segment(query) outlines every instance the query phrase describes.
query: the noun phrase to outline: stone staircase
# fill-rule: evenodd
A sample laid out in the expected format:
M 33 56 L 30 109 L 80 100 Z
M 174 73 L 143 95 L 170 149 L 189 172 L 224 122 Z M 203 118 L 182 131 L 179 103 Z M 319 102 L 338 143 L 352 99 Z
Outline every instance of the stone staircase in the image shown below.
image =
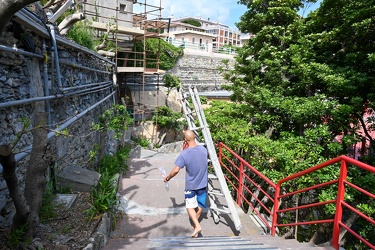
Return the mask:
M 150 249 L 219 249 L 259 249 L 266 250 L 279 249 L 281 248 L 268 246 L 264 244 L 260 243 L 255 243 L 251 240 L 247 238 L 244 238 L 237 236 L 233 237 L 203 237 L 199 238 L 181 237 L 170 237 L 150 238 L 147 247 Z
M 173 167 L 174 161 L 178 154 L 175 149 L 179 146 L 173 146 L 168 150 L 162 150 L 163 152 L 152 151 L 141 148 L 132 152 L 131 157 L 128 162 L 129 169 L 120 181 L 119 190 L 122 200 L 121 208 L 124 215 L 122 219 L 117 221 L 115 230 L 111 232 L 110 236 L 103 250 L 133 250 L 156 249 L 254 249 L 265 250 L 269 249 L 290 250 L 332 250 L 332 247 L 318 247 L 309 243 L 300 243 L 293 239 L 287 240 L 280 237 L 274 237 L 264 234 L 264 229 L 255 223 L 249 214 L 244 213 L 241 209 L 237 207 L 242 226 L 241 230 L 237 231 L 230 215 L 223 214 L 217 224 L 214 221 L 210 210 L 203 213 L 200 222 L 203 229 L 202 234 L 197 238 L 189 237 L 192 231 L 185 208 L 183 192 L 184 188 L 184 173 L 180 173 L 170 181 L 168 190 L 166 190 L 159 168 L 163 167 L 169 172 Z

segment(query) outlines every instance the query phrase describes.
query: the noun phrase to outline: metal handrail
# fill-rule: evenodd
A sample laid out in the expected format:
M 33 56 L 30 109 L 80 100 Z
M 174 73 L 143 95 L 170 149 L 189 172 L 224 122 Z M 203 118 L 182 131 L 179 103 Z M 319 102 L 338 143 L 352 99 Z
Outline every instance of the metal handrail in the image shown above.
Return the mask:
M 371 224 L 375 226 L 375 220 L 345 202 L 345 187 L 348 186 L 369 197 L 375 200 L 375 194 L 361 188 L 347 180 L 348 168 L 348 163 L 356 167 L 370 172 L 375 174 L 375 167 L 369 165 L 343 155 L 305 170 L 282 179 L 276 185 L 271 181 L 225 145 L 222 143 L 218 144 L 219 157 L 221 166 L 227 170 L 228 176 L 225 176 L 228 182 L 237 192 L 237 203 L 241 206 L 245 201 L 253 210 L 271 231 L 271 235 L 275 236 L 278 227 L 307 225 L 314 224 L 333 223 L 332 240 L 332 246 L 336 249 L 340 249 L 340 228 L 344 228 L 352 235 L 364 244 L 371 249 L 375 249 L 375 245 L 373 245 L 366 239 L 350 228 L 342 221 L 343 211 L 344 207 L 350 210 Z M 284 193 L 280 195 L 280 191 L 283 184 L 337 163 L 340 163 L 340 175 L 337 179 L 289 192 L 283 189 Z M 337 185 L 337 197 L 336 199 L 285 208 L 279 208 L 280 200 L 283 198 L 311 190 L 332 185 Z M 336 203 L 336 212 L 333 219 L 329 219 L 288 223 L 277 223 L 278 219 L 278 214 L 292 211 L 296 211 L 300 209 L 311 208 L 326 205 Z M 274 198 L 269 199 L 273 203 L 272 207 L 268 206 L 256 197 L 243 183 L 244 178 L 251 180 L 244 170 L 244 165 L 258 177 L 267 182 L 275 191 Z M 244 194 L 245 189 L 261 206 L 264 210 L 268 212 L 272 209 L 272 221 L 271 226 L 264 217 L 246 198 Z M 223 153 L 223 149 L 233 157 L 239 161 L 239 167 L 227 156 Z M 251 184 L 258 188 L 263 194 L 267 193 L 260 186 L 255 184 L 252 179 Z M 237 177 L 227 165 L 228 163 L 238 171 Z M 232 180 L 236 180 L 239 184 L 235 185 Z
M 272 226 L 269 222 L 260 212 L 259 210 L 248 201 L 243 191 L 247 191 L 258 203 L 268 214 L 271 218 L 272 214 L 271 210 L 272 207 L 267 206 L 251 191 L 244 184 L 245 180 L 250 181 L 263 195 L 268 197 L 268 199 L 274 204 L 274 198 L 265 190 L 248 176 L 245 172 L 245 170 L 249 170 L 259 177 L 264 181 L 274 190 L 276 190 L 276 185 L 269 179 L 239 156 L 237 154 L 224 144 L 220 142 L 218 145 L 219 149 L 219 159 L 220 165 L 226 169 L 238 182 L 238 186 L 235 185 L 230 178 L 226 174 L 225 176 L 227 183 L 231 185 L 237 192 L 237 204 L 241 207 L 244 202 L 251 207 L 252 211 L 256 213 L 265 226 L 271 230 Z M 229 159 L 223 152 L 223 150 L 229 153 L 233 156 L 240 162 L 240 167 L 236 166 L 234 162 Z M 234 174 L 226 164 L 226 163 L 230 163 L 238 172 L 238 177 L 234 175 Z
M 328 182 L 326 184 L 337 184 L 337 198 L 331 202 L 336 202 L 336 213 L 334 219 L 333 218 L 332 246 L 338 250 L 340 246 L 339 243 L 340 227 L 343 227 L 355 237 L 360 240 L 366 245 L 372 249 L 375 249 L 375 246 L 352 230 L 346 226 L 342 220 L 343 210 L 343 206 L 348 207 L 349 206 L 345 201 L 345 184 L 374 199 L 375 195 L 358 187 L 347 180 L 347 172 L 348 174 L 347 164 L 349 163 L 355 166 L 370 172 L 375 173 L 375 167 L 366 164 L 358 161 L 343 155 L 333 159 L 285 178 L 279 181 L 276 187 L 274 208 L 271 235 L 275 236 L 277 227 L 291 225 L 289 224 L 277 224 L 277 215 L 284 211 L 278 208 L 279 200 L 286 195 L 281 196 L 280 192 L 282 184 L 308 174 L 340 162 L 340 175 L 337 180 Z M 375 224 L 373 220 L 353 207 L 351 210 L 356 213 L 369 222 Z M 324 206 L 327 202 L 319 202 L 309 207 Z M 318 220 L 313 222 L 316 224 L 327 223 L 327 220 Z M 321 186 L 322 184 L 310 186 L 309 189 L 313 189 Z M 301 222 L 293 223 L 293 225 L 302 225 L 302 221 Z

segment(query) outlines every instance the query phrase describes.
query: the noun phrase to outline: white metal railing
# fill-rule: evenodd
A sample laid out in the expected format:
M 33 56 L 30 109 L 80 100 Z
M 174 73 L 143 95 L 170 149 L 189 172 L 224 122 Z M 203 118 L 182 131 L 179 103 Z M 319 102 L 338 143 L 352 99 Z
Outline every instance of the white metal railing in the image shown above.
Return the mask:
M 176 46 L 174 47 L 179 47 L 185 49 L 197 50 L 201 51 L 217 53 L 222 54 L 232 55 L 237 53 L 237 49 L 232 47 L 221 47 L 213 48 L 212 45 L 200 43 L 196 43 L 182 40 L 179 40 L 170 38 L 166 41 L 170 44 Z

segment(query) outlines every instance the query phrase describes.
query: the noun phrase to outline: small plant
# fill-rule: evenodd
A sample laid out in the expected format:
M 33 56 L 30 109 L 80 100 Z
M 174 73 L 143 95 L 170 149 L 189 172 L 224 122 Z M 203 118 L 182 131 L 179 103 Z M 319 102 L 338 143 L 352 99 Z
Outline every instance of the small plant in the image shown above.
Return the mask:
M 147 139 L 140 137 L 135 138 L 133 139 L 135 143 L 136 143 L 141 146 L 141 147 L 146 148 L 150 145 L 150 141 Z
M 55 198 L 53 182 L 48 182 L 48 183 L 44 192 L 42 196 L 42 206 L 39 214 L 41 221 L 46 221 L 56 217 L 57 216 L 56 212 L 54 208 L 54 204 L 53 202 Z
M 25 224 L 20 226 L 11 233 L 7 241 L 7 245 L 12 249 L 16 249 L 23 248 L 20 246 L 24 245 L 28 245 L 28 242 L 25 242 L 24 237 L 25 234 L 27 229 L 28 229 L 28 224 Z
M 63 186 L 61 187 L 57 187 L 57 188 L 56 192 L 60 194 L 68 194 L 72 193 L 72 188 L 69 186 Z
M 108 212 L 112 213 L 112 214 L 118 203 L 117 196 L 117 180 L 116 176 L 111 176 L 108 170 L 105 169 L 101 174 L 101 180 L 93 187 L 92 192 L 90 196 L 90 202 L 92 206 L 84 212 L 89 216 L 90 220 L 95 218 L 97 216 L 101 216 L 103 213 Z
M 101 175 L 101 179 L 97 184 L 93 186 L 92 191 L 90 195 L 90 202 L 92 206 L 88 209 L 84 211 L 87 216 L 91 219 L 95 218 L 96 216 L 100 216 L 104 213 L 109 211 L 115 219 L 114 212 L 118 204 L 117 193 L 117 188 L 118 174 L 125 171 L 127 169 L 126 160 L 128 157 L 131 149 L 130 145 L 119 149 L 114 155 L 105 155 L 101 161 L 99 166 L 98 171 Z
M 66 234 L 67 233 L 72 229 L 73 229 L 71 226 L 67 225 L 63 225 L 61 229 L 61 233 Z

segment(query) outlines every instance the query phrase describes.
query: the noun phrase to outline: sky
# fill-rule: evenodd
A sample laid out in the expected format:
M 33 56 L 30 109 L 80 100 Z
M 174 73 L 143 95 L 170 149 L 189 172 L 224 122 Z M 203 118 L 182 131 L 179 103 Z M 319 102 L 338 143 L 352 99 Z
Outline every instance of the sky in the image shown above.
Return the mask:
M 223 24 L 227 25 L 232 28 L 235 28 L 235 23 L 239 21 L 241 16 L 245 13 L 246 9 L 245 5 L 238 5 L 236 0 L 201 0 L 197 1 L 177 0 L 148 0 L 146 4 L 152 4 L 157 6 L 161 5 L 163 9 L 162 12 L 162 16 L 166 18 L 171 17 L 177 18 L 190 16 L 195 17 L 201 17 L 205 19 L 210 18 L 210 21 L 218 21 Z M 310 6 L 304 13 L 300 12 L 301 15 L 306 16 L 308 12 L 317 8 L 322 0 L 318 0 L 318 2 Z

